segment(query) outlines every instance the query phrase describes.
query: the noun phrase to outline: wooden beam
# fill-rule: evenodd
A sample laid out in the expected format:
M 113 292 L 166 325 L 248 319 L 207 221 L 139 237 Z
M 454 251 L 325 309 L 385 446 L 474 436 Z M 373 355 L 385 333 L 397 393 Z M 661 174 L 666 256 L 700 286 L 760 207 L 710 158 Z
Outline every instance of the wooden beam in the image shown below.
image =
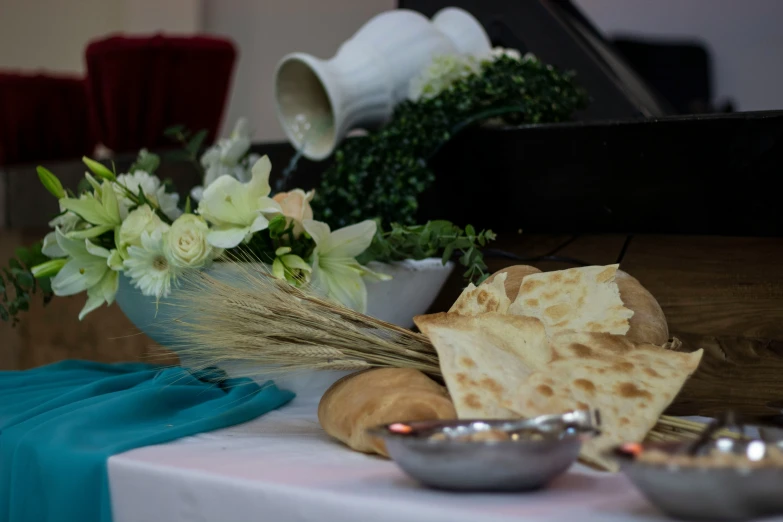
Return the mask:
M 684 344 L 679 350 L 688 352 L 704 348 L 704 355 L 697 371 L 686 384 L 667 412 L 674 415 L 694 415 L 713 416 L 728 409 L 733 409 L 751 417 L 766 417 L 780 415 L 783 404 L 783 340 L 756 339 L 734 336 L 707 336 L 696 334 L 677 334 Z
M 672 332 L 710 336 L 738 336 L 783 340 L 783 238 L 745 238 L 686 236 L 637 236 L 632 239 L 622 263 L 621 268 L 637 278 L 657 298 L 665 313 Z

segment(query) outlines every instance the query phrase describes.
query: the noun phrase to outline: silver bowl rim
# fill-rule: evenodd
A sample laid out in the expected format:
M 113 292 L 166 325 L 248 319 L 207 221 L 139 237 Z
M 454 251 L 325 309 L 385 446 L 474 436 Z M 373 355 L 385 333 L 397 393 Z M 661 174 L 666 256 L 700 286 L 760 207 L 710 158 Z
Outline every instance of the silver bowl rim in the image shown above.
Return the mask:
M 584 428 L 566 433 L 559 437 L 545 438 L 541 440 L 491 440 L 473 441 L 450 438 L 442 439 L 430 439 L 431 435 L 421 436 L 389 431 L 390 425 L 403 424 L 413 427 L 423 424 L 433 428 L 441 427 L 455 427 L 479 422 L 487 424 L 507 424 L 510 419 L 442 419 L 440 420 L 397 421 L 366 429 L 369 435 L 387 439 L 399 440 L 412 443 L 432 445 L 470 447 L 483 446 L 521 446 L 526 445 L 530 446 L 577 441 L 581 443 L 598 435 L 600 430 L 593 428 Z
M 740 472 L 744 476 L 760 471 L 768 472 L 774 470 L 783 472 L 783 465 L 754 468 L 747 468 L 728 466 L 721 466 L 709 468 L 704 467 L 674 466 L 667 462 L 654 463 L 639 461 L 634 453 L 623 448 L 631 444 L 638 444 L 646 449 L 657 449 L 670 453 L 685 446 L 690 441 L 668 441 L 664 442 L 626 443 L 616 445 L 602 453 L 605 458 L 613 460 L 621 464 L 621 470 L 624 466 L 631 466 L 657 470 L 672 473 L 686 473 L 690 472 L 703 473 L 708 471 L 712 473 L 723 472 Z M 766 441 L 756 438 L 746 439 L 746 443 L 756 441 L 775 446 L 783 451 L 783 440 L 775 442 Z

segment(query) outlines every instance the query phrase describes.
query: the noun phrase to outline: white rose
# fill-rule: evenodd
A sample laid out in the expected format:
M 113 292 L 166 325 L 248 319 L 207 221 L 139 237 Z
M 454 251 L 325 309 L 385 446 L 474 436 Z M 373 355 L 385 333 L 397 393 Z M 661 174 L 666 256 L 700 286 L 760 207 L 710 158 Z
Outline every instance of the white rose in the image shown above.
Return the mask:
M 201 268 L 214 257 L 214 250 L 207 240 L 209 229 L 204 219 L 191 213 L 180 216 L 172 225 L 165 243 L 166 255 L 170 262 L 176 266 L 190 268 Z
M 159 229 L 162 231 L 168 227 L 148 205 L 143 205 L 130 212 L 127 217 L 122 223 L 119 234 L 118 248 L 123 256 L 127 256 L 127 248 L 130 246 L 141 246 L 141 237 L 143 232 L 151 233 Z

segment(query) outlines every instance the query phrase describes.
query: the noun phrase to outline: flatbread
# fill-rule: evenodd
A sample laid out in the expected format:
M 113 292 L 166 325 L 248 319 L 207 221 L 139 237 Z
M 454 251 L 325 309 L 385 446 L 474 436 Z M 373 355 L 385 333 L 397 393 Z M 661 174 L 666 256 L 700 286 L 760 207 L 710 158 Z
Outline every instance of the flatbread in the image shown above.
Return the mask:
M 490 313 L 472 317 L 449 314 L 437 314 L 415 318 L 416 324 L 428 336 L 438 352 L 442 372 L 459 418 L 519 418 L 588 408 L 601 410 L 603 435 L 584 444 L 582 457 L 607 469 L 617 469 L 613 463 L 603 459 L 601 452 L 610 446 L 624 442 L 641 442 L 697 367 L 702 355 L 702 350 L 689 354 L 668 351 L 654 345 L 634 343 L 621 336 L 603 333 L 565 332 L 548 338 L 541 322 L 534 318 Z
M 536 273 L 541 273 L 541 270 L 528 265 L 516 265 L 514 266 L 506 267 L 491 275 L 483 284 L 490 284 L 501 274 L 507 274 L 504 285 L 506 290 L 507 297 L 513 301 L 517 297 L 519 290 L 524 278 L 528 275 Z
M 624 335 L 629 331 L 629 319 L 633 316 L 633 312 L 624 306 L 615 280 L 615 276 L 619 265 L 581 267 L 560 271 L 531 274 L 524 277 L 517 296 L 509 308 L 509 314 L 534 317 L 542 321 L 550 335 L 565 331 L 576 331 L 597 332 Z
M 551 357 L 544 327 L 539 320 L 527 317 L 518 317 L 493 313 L 469 317 L 451 313 L 442 313 L 415 317 L 414 322 L 430 340 L 438 353 L 440 368 L 459 418 L 518 418 L 518 414 L 509 409 L 511 396 L 515 387 L 520 386 L 533 371 L 544 367 Z
M 497 276 L 491 282 L 482 284 L 478 287 L 470 283 L 455 302 L 452 306 L 449 312 L 468 316 L 482 314 L 490 312 L 506 313 L 511 303 L 510 299 L 507 297 L 504 284 L 507 276 L 505 273 Z
M 603 457 L 603 453 L 612 446 L 626 442 L 641 442 L 655 425 L 660 417 L 698 366 L 703 352 L 683 353 L 668 351 L 651 344 L 636 344 L 624 337 L 608 334 L 569 332 L 555 336 L 550 345 L 553 357 L 545 369 L 532 373 L 516 393 L 522 400 L 509 408 L 525 417 L 583 409 L 599 409 L 602 420 L 602 436 L 584 443 L 582 458 L 608 469 L 615 470 L 617 466 Z
M 630 320 L 630 330 L 624 335 L 634 342 L 655 344 L 661 346 L 669 342 L 669 333 L 667 321 L 663 311 L 654 296 L 635 278 L 621 270 L 617 270 L 615 281 L 618 287 L 622 301 L 625 307 L 634 312 Z

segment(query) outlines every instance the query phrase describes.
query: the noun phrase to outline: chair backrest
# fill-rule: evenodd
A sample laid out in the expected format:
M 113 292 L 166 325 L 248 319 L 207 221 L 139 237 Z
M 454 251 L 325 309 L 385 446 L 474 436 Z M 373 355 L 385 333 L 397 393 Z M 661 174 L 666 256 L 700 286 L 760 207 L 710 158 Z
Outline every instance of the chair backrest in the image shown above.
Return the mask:
M 151 37 L 135 37 L 113 36 L 90 43 L 86 50 L 88 80 L 94 120 L 100 142 L 115 153 L 132 152 L 144 147 L 170 146 L 172 142 L 163 136 L 164 130 L 171 125 L 182 124 L 194 131 L 207 129 L 209 141 L 214 139 L 218 131 L 229 91 L 231 78 L 237 54 L 234 44 L 227 40 L 209 37 L 170 37 L 158 35 Z
M 50 160 L 81 157 L 92 152 L 96 143 L 90 128 L 89 110 L 84 79 L 79 78 L 54 76 L 42 74 L 24 74 L 0 72 L 0 164 L 5 165 L 44 160 Z

